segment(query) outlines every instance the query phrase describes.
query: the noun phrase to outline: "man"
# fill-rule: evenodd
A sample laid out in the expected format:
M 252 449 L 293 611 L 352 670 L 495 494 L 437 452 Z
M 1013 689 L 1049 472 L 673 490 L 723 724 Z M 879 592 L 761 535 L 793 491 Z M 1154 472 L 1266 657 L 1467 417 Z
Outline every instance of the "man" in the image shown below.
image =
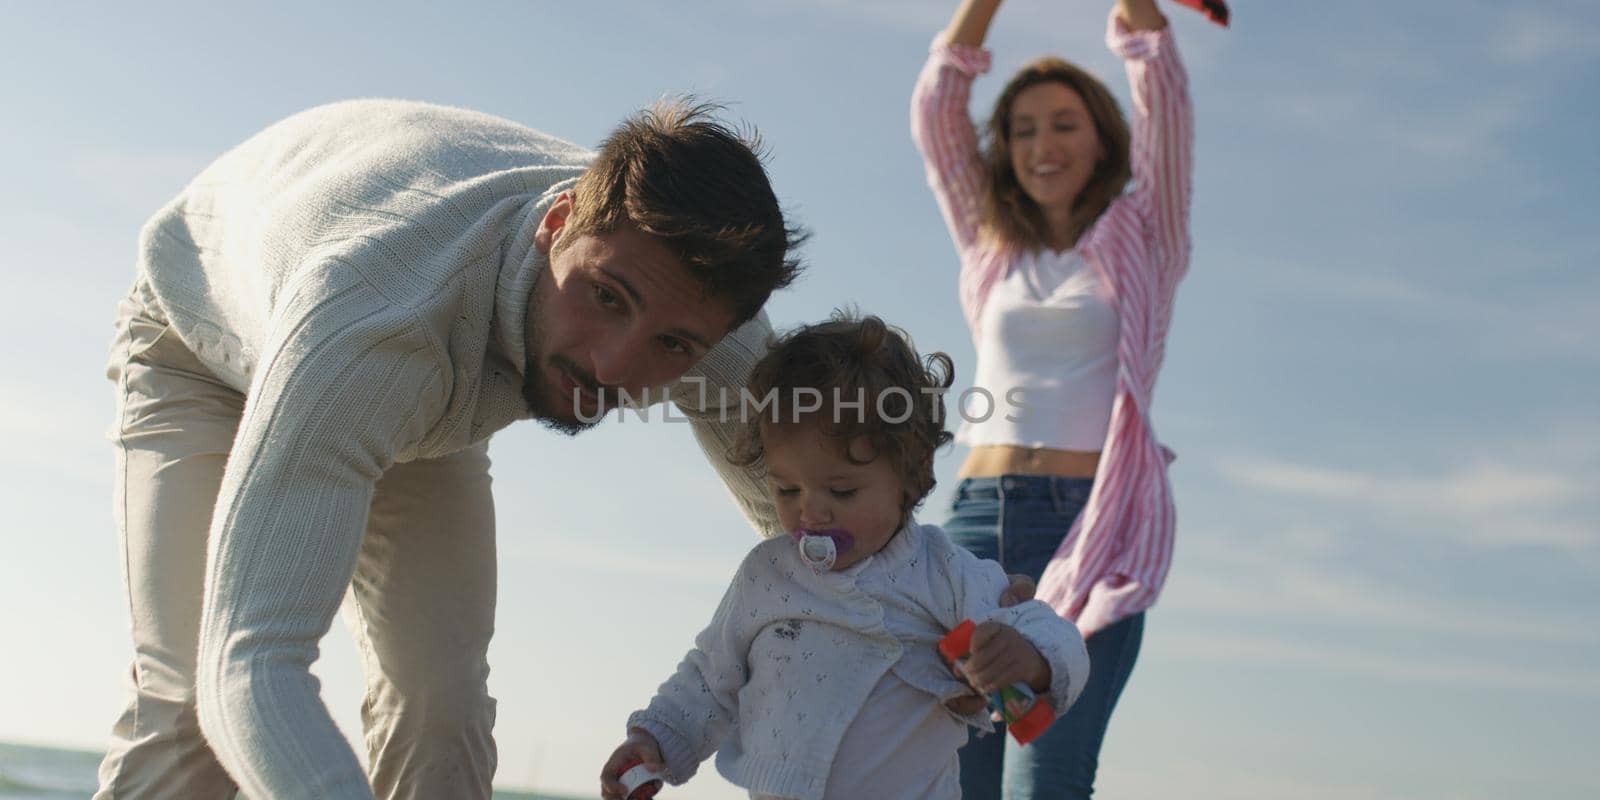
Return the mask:
M 109 374 L 119 387 L 117 504 L 136 646 L 132 700 L 114 729 L 96 798 L 231 798 L 236 788 L 256 798 L 488 797 L 496 761 L 485 655 L 493 628 L 496 573 L 487 438 L 516 419 L 531 418 L 569 434 L 581 431 L 624 389 L 633 397 L 671 393 L 746 514 L 765 533 L 776 532 L 775 515 L 761 483 L 720 459 L 739 419 L 711 405 L 742 385 L 770 330 L 759 309 L 797 273 L 791 249 L 802 237 L 784 218 L 752 146 L 693 106 L 670 102 L 625 121 L 595 154 L 505 120 L 457 109 L 393 101 L 356 101 L 312 109 L 268 128 L 212 164 L 143 229 L 135 288 L 124 302 Z M 372 765 L 370 781 L 326 711 L 308 668 L 348 589 L 351 626 L 369 673 L 363 715 Z

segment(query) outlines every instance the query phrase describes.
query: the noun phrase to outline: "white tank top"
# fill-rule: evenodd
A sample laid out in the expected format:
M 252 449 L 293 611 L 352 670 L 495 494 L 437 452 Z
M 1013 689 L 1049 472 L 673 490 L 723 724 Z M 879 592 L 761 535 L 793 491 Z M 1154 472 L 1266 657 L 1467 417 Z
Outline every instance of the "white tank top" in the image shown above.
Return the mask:
M 1116 384 L 1119 317 L 1108 288 L 1095 269 L 1075 250 L 1058 253 L 1047 250 L 1021 258 L 992 289 L 981 316 L 974 388 L 964 395 L 963 418 L 956 440 L 969 446 L 1006 445 L 1085 451 L 1101 451 L 1108 431 Z

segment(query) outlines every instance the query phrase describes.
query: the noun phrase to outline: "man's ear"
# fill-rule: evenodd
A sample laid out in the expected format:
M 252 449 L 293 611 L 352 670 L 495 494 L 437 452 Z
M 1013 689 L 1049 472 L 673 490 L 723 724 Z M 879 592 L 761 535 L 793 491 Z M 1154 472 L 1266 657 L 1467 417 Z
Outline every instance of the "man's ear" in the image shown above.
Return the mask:
M 562 192 L 543 216 L 535 236 L 535 245 L 544 255 L 548 256 L 553 246 L 559 239 L 572 212 L 573 200 L 570 192 Z

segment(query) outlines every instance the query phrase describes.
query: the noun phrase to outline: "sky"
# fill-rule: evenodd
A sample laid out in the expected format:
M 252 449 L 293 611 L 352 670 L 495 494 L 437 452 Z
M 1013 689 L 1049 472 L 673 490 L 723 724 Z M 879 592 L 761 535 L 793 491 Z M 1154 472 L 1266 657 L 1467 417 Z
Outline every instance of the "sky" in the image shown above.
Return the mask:
M 1600 500 L 1600 226 L 1600 157 L 1600 6 L 1590 0 L 1236 3 L 1230 31 L 1168 6 L 1191 77 L 1198 129 L 1191 271 L 1182 287 L 1153 413 L 1158 436 L 1179 454 L 1170 471 L 1179 512 L 1176 560 L 1101 756 L 1103 797 L 1284 798 L 1600 797 Z M 278 118 L 324 101 L 365 96 L 413 98 L 485 110 L 592 147 L 625 115 L 667 92 L 695 91 L 761 131 L 779 198 L 813 232 L 804 278 L 767 307 L 779 328 L 821 318 L 848 302 L 910 330 L 919 348 L 953 355 L 961 388 L 970 380 L 974 354 L 955 297 L 955 257 L 907 132 L 909 88 L 955 0 L 798 0 L 651 2 L 282 3 L 7 3 L 0 35 L 0 265 L 8 291 L 0 401 L 0 739 L 100 750 L 121 706 L 131 647 L 111 504 L 113 387 L 103 376 L 116 302 L 131 283 L 137 228 L 212 158 Z M 523 423 L 493 440 L 501 565 L 497 637 L 491 650 L 502 785 L 589 795 L 629 711 L 646 703 L 708 618 L 741 556 L 755 541 L 683 425 L 627 420 L 568 440 Z M 1103 46 L 1106 2 L 1012 0 L 990 31 L 996 70 L 973 90 L 978 115 L 1021 62 L 1050 51 L 1083 63 L 1127 99 L 1121 67 Z M 348 634 L 336 623 L 317 669 L 336 720 L 357 736 L 361 675 Z M 943 521 L 962 447 L 938 458 L 939 485 L 920 516 Z M 741 797 L 708 768 L 676 797 Z

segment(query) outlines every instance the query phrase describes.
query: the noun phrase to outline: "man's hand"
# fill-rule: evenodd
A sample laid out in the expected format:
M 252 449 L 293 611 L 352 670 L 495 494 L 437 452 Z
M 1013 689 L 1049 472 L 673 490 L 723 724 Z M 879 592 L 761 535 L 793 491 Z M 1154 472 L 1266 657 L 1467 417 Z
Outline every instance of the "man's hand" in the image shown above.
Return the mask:
M 664 771 L 663 761 L 657 741 L 647 732 L 637 727 L 629 730 L 626 740 L 617 748 L 606 762 L 600 775 L 602 796 L 606 800 L 626 800 L 626 787 L 619 780 L 625 769 L 635 762 L 641 762 L 648 768 L 658 771 Z
M 1009 607 L 1033 598 L 1036 590 L 1036 584 L 1032 579 L 1024 575 L 1013 574 L 1008 576 L 1010 583 L 1000 596 L 999 601 L 1000 607 Z

